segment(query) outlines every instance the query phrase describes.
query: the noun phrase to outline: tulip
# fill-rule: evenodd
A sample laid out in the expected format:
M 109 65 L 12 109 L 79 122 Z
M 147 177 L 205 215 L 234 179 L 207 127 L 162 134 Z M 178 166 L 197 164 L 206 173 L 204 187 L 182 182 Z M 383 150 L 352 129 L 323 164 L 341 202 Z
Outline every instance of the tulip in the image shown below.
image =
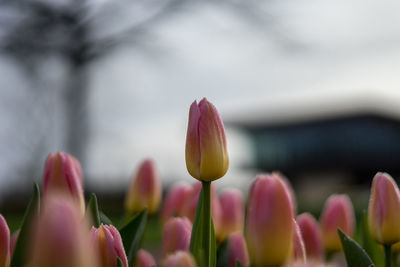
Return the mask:
M 197 266 L 192 255 L 189 253 L 185 251 L 178 251 L 173 254 L 169 255 L 164 262 L 164 267 L 195 267 Z
M 141 163 L 137 172 L 133 178 L 126 197 L 125 204 L 127 211 L 131 213 L 138 212 L 146 208 L 150 214 L 155 213 L 158 209 L 160 203 L 161 197 L 161 185 L 158 173 L 157 173 L 154 162 L 150 159 L 146 159 Z
M 180 217 L 184 217 L 184 210 L 185 202 L 188 198 L 188 195 L 192 192 L 192 187 L 188 184 L 184 182 L 179 182 L 172 187 L 169 191 L 164 202 L 164 203 L 161 215 L 161 219 L 164 224 L 170 217 L 175 215 Z
M 296 215 L 297 213 L 297 204 L 295 192 L 291 183 L 289 179 L 281 173 L 279 172 L 272 172 L 272 175 L 276 176 L 282 180 L 285 184 L 288 190 L 290 199 L 292 203 L 293 209 L 293 214 Z
M 322 234 L 325 250 L 330 252 L 341 251 L 342 249 L 340 239 L 338 234 L 337 229 L 341 229 L 346 235 L 352 236 L 354 229 L 355 222 L 354 213 L 353 207 L 351 201 L 347 195 L 333 195 L 328 198 L 325 204 L 321 217 L 321 226 Z
M 148 252 L 142 249 L 140 249 L 137 253 L 134 267 L 155 267 L 156 265 L 156 263 L 152 255 Z
M 305 247 L 307 259 L 318 261 L 322 261 L 324 256 L 323 244 L 321 231 L 318 223 L 312 215 L 308 213 L 303 213 L 297 217 L 297 223 L 300 229 L 303 239 Z
M 127 258 L 120 234 L 114 226 L 110 225 L 105 225 L 101 224 L 98 228 L 92 227 L 90 234 L 90 238 L 91 242 L 97 253 L 99 261 L 102 267 L 117 267 L 117 256 L 123 262 L 124 267 L 128 267 L 128 262 Z
M 234 232 L 236 233 L 231 233 L 228 238 L 228 267 L 236 267 L 236 261 L 240 261 L 242 267 L 246 267 L 250 266 L 249 257 L 248 253 L 247 246 L 242 233 L 240 232 Z
M 396 183 L 390 175 L 386 173 L 377 173 L 373 179 L 368 210 L 368 221 L 371 234 L 376 241 L 381 244 L 390 245 L 400 241 L 400 195 L 398 187 Z
M 293 245 L 294 243 L 293 249 L 294 247 L 293 254 L 293 259 L 296 261 L 301 261 L 305 262 L 306 260 L 306 254 L 305 247 L 302 235 L 299 227 L 296 221 L 294 219 L 294 228 Z
M 236 232 L 243 232 L 244 222 L 244 217 L 243 198 L 241 192 L 235 189 L 227 189 L 220 194 L 221 214 L 221 220 L 220 225 L 221 223 L 220 231 L 218 232 L 217 239 L 221 240 L 225 240 L 227 236 L 231 233 Z
M 190 107 L 186 144 L 186 163 L 187 169 L 191 176 L 201 181 L 212 181 L 224 176 L 228 169 L 229 163 L 224 126 L 221 118 L 215 106 L 203 98 L 198 104 L 195 100 Z
M 290 258 L 293 248 L 293 208 L 289 193 L 286 185 L 279 177 L 272 175 L 259 175 L 253 184 L 250 191 L 246 227 L 246 232 L 249 251 L 251 261 L 254 266 L 271 266 L 282 265 Z
M 10 231 L 6 221 L 2 215 L 0 215 L 0 267 L 5 267 L 9 266 L 10 260 Z
M 70 155 L 64 152 L 58 152 L 55 154 L 50 153 L 46 160 L 43 181 L 43 197 L 46 197 L 51 194 L 63 194 L 72 197 L 80 208 L 82 215 L 85 211 L 85 205 L 83 187 L 83 179 L 82 170 L 80 164 L 77 159 Z
M 191 222 L 186 218 L 181 218 L 175 217 L 168 220 L 164 226 L 163 234 L 162 239 L 162 252 L 163 258 L 176 251 L 180 250 L 187 251 L 189 250 L 191 234 L 192 226 Z
M 30 245 L 32 249 L 32 263 L 28 266 L 35 267 L 72 267 L 97 267 L 94 255 L 88 243 L 87 233 L 88 225 L 82 217 L 79 209 L 71 199 L 64 196 L 55 196 L 54 195 L 45 199 L 41 213 L 35 225 L 34 236 Z

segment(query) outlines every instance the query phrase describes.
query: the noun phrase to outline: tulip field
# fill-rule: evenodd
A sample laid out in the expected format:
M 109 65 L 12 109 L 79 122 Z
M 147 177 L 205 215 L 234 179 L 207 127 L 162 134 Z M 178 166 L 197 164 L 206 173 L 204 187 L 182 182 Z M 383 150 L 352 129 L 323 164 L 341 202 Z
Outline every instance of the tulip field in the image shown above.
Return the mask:
M 85 202 L 82 170 L 79 161 L 71 155 L 61 152 L 49 155 L 44 165 L 42 186 L 34 185 L 32 196 L 18 230 L 11 234 L 5 218 L 0 215 L 0 267 L 149 267 L 154 266 L 177 267 L 204 267 L 227 266 L 231 267 L 266 266 L 304 267 L 343 266 L 357 267 L 379 266 L 400 266 L 398 259 L 400 252 L 400 192 L 394 179 L 388 173 L 378 172 L 372 179 L 370 202 L 364 205 L 368 208 L 357 223 L 351 199 L 345 194 L 334 194 L 327 198 L 319 218 L 315 218 L 311 213 L 305 212 L 298 214 L 295 193 L 288 179 L 279 172 L 259 174 L 251 181 L 250 189 L 246 193 L 234 188 L 226 188 L 218 194 L 212 182 L 223 178 L 229 167 L 228 145 L 222 120 L 213 104 L 204 98 L 199 103 L 195 101 L 190 107 L 187 131 L 185 156 L 188 173 L 194 178 L 193 183 L 177 182 L 162 197 L 162 176 L 157 172 L 156 163 L 151 159 L 144 159 L 135 172 L 125 198 L 124 208 L 126 213 L 120 219 L 110 218 L 103 211 L 94 194 Z M 162 236 L 155 254 L 142 248 L 142 243 L 149 216 L 156 219 L 162 230 Z

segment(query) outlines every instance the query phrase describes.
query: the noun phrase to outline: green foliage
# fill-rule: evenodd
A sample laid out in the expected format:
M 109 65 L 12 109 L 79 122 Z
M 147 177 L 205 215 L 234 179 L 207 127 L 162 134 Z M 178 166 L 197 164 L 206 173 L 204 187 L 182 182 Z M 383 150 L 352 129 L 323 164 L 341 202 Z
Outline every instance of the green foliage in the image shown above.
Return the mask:
M 29 233 L 32 226 L 33 219 L 38 213 L 40 209 L 40 191 L 39 187 L 35 182 L 33 189 L 33 194 L 25 212 L 20 228 L 20 233 L 16 243 L 15 248 L 11 262 L 10 267 L 20 267 L 25 265 L 26 261 L 26 255 L 28 255 L 29 244 L 28 243 Z
M 99 211 L 100 217 L 100 222 L 106 225 L 113 225 L 113 224 L 110 218 L 107 216 L 101 211 Z
M 141 242 L 147 221 L 147 210 L 145 209 L 134 217 L 129 220 L 126 224 L 119 229 L 125 250 L 127 254 L 129 266 L 133 266 L 137 250 L 139 249 L 140 242 Z
M 346 260 L 348 267 L 370 267 L 375 266 L 370 258 L 366 252 L 361 246 L 348 236 L 344 234 L 339 228 L 338 231 L 344 252 L 345 254 Z
M 364 210 L 363 213 L 362 220 L 359 226 L 360 228 L 361 234 L 362 246 L 371 258 L 374 263 L 377 267 L 381 267 L 384 266 L 384 254 L 382 249 L 379 245 L 379 244 L 374 241 L 370 233 L 368 225 L 368 218 L 367 211 Z
M 96 228 L 98 228 L 99 227 L 101 223 L 100 216 L 97 199 L 96 195 L 93 193 L 92 193 L 87 207 L 86 216 L 87 214 L 88 218 L 91 218 L 91 221 Z
M 236 267 L 242 267 L 242 263 L 238 260 L 236 260 Z

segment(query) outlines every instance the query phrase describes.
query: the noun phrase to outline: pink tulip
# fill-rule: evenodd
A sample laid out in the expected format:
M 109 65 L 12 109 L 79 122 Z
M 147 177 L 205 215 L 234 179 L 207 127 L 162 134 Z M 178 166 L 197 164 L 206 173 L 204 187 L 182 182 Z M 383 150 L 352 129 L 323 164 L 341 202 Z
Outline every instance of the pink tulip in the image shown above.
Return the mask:
M 272 175 L 259 175 L 253 184 L 250 191 L 246 227 L 246 232 L 249 252 L 251 261 L 254 266 L 272 266 L 284 264 L 291 256 L 293 249 L 293 208 L 288 189 L 284 182 L 279 177 Z
M 190 221 L 186 218 L 181 218 L 175 217 L 168 220 L 164 226 L 162 241 L 162 252 L 163 258 L 176 251 L 181 250 L 187 251 L 189 250 L 192 225 Z
M 197 266 L 193 257 L 189 252 L 183 251 L 178 251 L 173 254 L 169 255 L 164 262 L 164 267 L 195 267 Z
M 117 267 L 117 257 L 119 257 L 123 263 L 124 267 L 128 267 L 128 262 L 127 258 L 120 234 L 114 226 L 110 225 L 105 225 L 101 224 L 99 228 L 92 227 L 90 234 L 90 239 L 93 246 L 97 252 L 98 260 L 102 267 Z
M 150 159 L 146 159 L 141 163 L 137 172 L 133 178 L 126 197 L 125 204 L 127 211 L 131 213 L 138 212 L 146 208 L 150 214 L 155 213 L 158 209 L 160 203 L 161 197 L 161 184 L 158 173 L 157 173 L 154 162 Z
M 321 228 L 322 234 L 325 250 L 330 251 L 341 251 L 342 247 L 337 230 L 338 228 L 342 230 L 346 235 L 352 236 L 353 232 L 354 232 L 355 220 L 353 207 L 351 201 L 347 195 L 333 195 L 328 198 L 325 204 L 321 217 Z
M 137 267 L 155 267 L 156 265 L 156 263 L 152 255 L 148 252 L 142 249 L 139 249 L 136 256 L 136 262 L 134 266 Z
M 15 231 L 11 236 L 10 243 L 10 253 L 11 257 L 12 257 L 15 247 L 17 241 L 19 237 L 20 231 L 21 230 L 19 230 Z
M 297 204 L 295 192 L 289 179 L 281 173 L 279 172 L 273 172 L 272 175 L 276 176 L 282 180 L 285 184 L 288 190 L 291 202 L 292 202 L 293 210 L 293 214 L 296 215 L 297 213 Z
M 2 215 L 0 213 L 0 267 L 5 267 L 9 266 L 10 262 L 10 231 L 6 221 Z
M 299 227 L 296 221 L 294 220 L 293 219 L 294 230 L 293 245 L 294 243 L 293 249 L 294 247 L 293 254 L 293 259 L 296 261 L 301 261 L 305 262 L 306 260 L 306 254 L 305 247 L 302 235 Z
M 53 195 L 46 198 L 42 206 L 41 213 L 36 223 L 33 240 L 30 246 L 32 249 L 32 262 L 31 267 L 72 267 L 92 267 L 97 266 L 93 252 L 88 243 L 87 233 L 88 225 L 82 218 L 80 210 L 71 199 L 64 196 L 57 196 Z
M 164 224 L 170 217 L 172 217 L 175 215 L 180 217 L 184 217 L 184 206 L 187 199 L 193 188 L 188 184 L 184 182 L 179 182 L 172 187 L 169 191 L 164 202 L 164 203 L 161 215 L 161 219 Z
M 393 244 L 400 241 L 400 193 L 397 184 L 389 174 L 385 173 L 377 173 L 374 177 L 371 190 L 368 214 L 368 219 L 370 231 L 373 238 L 380 244 Z
M 77 159 L 70 155 L 64 152 L 58 152 L 55 154 L 50 153 L 46 160 L 43 181 L 43 196 L 44 198 L 51 194 L 63 194 L 72 197 L 79 206 L 82 214 L 84 214 L 85 210 L 85 206 L 83 184 L 83 179 L 82 170 L 80 164 Z
M 217 237 L 218 240 L 225 240 L 230 233 L 237 232 L 243 232 L 244 222 L 244 213 L 243 200 L 242 193 L 235 189 L 225 189 L 220 196 L 221 212 L 221 225 L 219 233 Z
M 229 159 L 227 149 L 226 139 L 224 127 L 222 120 L 218 113 L 217 109 L 204 97 L 198 104 L 194 100 L 190 108 L 186 142 L 186 163 L 187 169 L 191 176 L 201 181 L 212 181 L 224 176 L 228 169 L 229 163 Z
M 299 226 L 303 239 L 306 251 L 307 258 L 318 261 L 322 261 L 324 256 L 324 251 L 321 231 L 318 223 L 312 215 L 308 213 L 303 213 L 297 217 L 297 222 Z
M 231 233 L 228 238 L 228 267 L 236 267 L 236 261 L 240 261 L 243 267 L 247 267 L 250 266 L 249 256 L 248 253 L 247 246 L 242 233 L 240 232 L 234 232 L 236 233 Z

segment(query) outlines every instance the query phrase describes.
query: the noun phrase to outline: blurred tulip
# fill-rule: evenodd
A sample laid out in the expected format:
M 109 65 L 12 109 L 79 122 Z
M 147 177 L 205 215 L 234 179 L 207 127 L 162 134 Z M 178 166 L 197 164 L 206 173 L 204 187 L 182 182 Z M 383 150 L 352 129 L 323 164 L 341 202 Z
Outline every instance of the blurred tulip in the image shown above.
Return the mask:
M 220 225 L 221 223 L 220 231 L 218 232 L 217 239 L 222 241 L 226 239 L 229 234 L 235 232 L 240 231 L 238 232 L 243 232 L 244 222 L 244 214 L 243 199 L 242 194 L 239 190 L 233 189 L 227 189 L 222 192 L 219 199 L 221 207 L 221 220 Z
M 135 265 L 133 266 L 138 267 L 155 267 L 156 265 L 156 263 L 152 255 L 148 252 L 142 249 L 138 250 L 136 257 Z
M 164 203 L 161 215 L 161 219 L 164 224 L 170 217 L 172 217 L 175 215 L 180 217 L 184 217 L 184 207 L 185 203 L 188 199 L 188 195 L 191 193 L 192 187 L 188 184 L 184 182 L 179 182 L 172 187 L 169 191 L 164 202 Z
M 321 231 L 318 223 L 312 215 L 308 213 L 303 213 L 297 217 L 297 222 L 301 232 L 303 239 L 305 247 L 307 259 L 310 260 L 322 261 L 324 257 L 324 251 Z
M 137 172 L 133 178 L 127 194 L 125 202 L 125 206 L 128 212 L 132 213 L 139 212 L 145 208 L 147 208 L 147 210 L 150 214 L 155 213 L 158 209 L 160 203 L 161 197 L 161 185 L 158 173 L 157 173 L 154 162 L 150 159 L 146 159 L 141 163 Z
M 189 250 L 191 234 L 192 226 L 191 222 L 186 218 L 181 218 L 175 217 L 168 220 L 164 226 L 163 234 L 162 239 L 162 252 L 163 258 L 176 251 L 180 250 L 187 251 Z
M 15 248 L 16 243 L 19 237 L 20 232 L 19 228 L 18 230 L 14 232 L 11 236 L 10 243 L 10 251 L 11 259 Z
M 325 250 L 333 252 L 342 250 L 340 239 L 338 234 L 337 229 L 341 229 L 346 235 L 352 236 L 354 231 L 355 224 L 355 220 L 353 207 L 350 198 L 346 195 L 333 195 L 328 198 L 325 204 L 321 217 L 321 228 L 322 234 Z
M 5 267 L 9 266 L 10 262 L 10 231 L 6 221 L 2 215 L 0 213 L 0 267 Z
M 29 267 L 72 267 L 97 267 L 94 255 L 88 242 L 88 225 L 82 217 L 80 211 L 76 205 L 68 198 L 57 196 L 51 196 L 46 198 L 42 206 L 41 213 L 36 223 L 33 240 L 30 246 L 32 249 L 32 263 Z
M 294 220 L 293 219 L 294 224 L 294 228 L 293 245 L 294 243 L 293 250 L 293 259 L 296 261 L 301 261 L 305 262 L 306 260 L 306 254 L 305 247 L 302 235 L 299 227 L 296 221 Z
M 170 254 L 166 259 L 164 262 L 164 267 L 195 267 L 197 266 L 193 257 L 189 252 L 183 251 L 178 251 L 173 254 Z
M 83 179 L 82 170 L 79 161 L 74 157 L 64 152 L 58 152 L 55 154 L 50 153 L 46 160 L 43 181 L 43 197 L 46 197 L 51 194 L 63 194 L 72 197 L 79 206 L 82 214 L 84 214 L 85 210 L 85 206 L 83 184 Z
M 272 171 L 272 175 L 276 176 L 282 180 L 285 184 L 288 190 L 290 199 L 292 203 L 293 210 L 293 214 L 296 215 L 297 213 L 297 204 L 295 192 L 292 185 L 290 181 L 286 176 L 279 172 L 275 172 L 277 171 L 273 172 Z
M 191 176 L 202 181 L 212 181 L 224 176 L 228 169 L 229 165 L 229 159 L 227 149 L 226 139 L 224 127 L 222 120 L 218 113 L 217 109 L 204 97 L 198 104 L 194 100 L 190 108 L 186 142 L 186 163 L 187 169 Z
M 380 172 L 375 175 L 372 184 L 368 213 L 368 219 L 370 231 L 373 238 L 379 243 L 389 245 L 400 241 L 400 195 L 398 187 L 396 183 L 390 175 L 386 173 L 380 173 Z
M 128 262 L 127 258 L 120 234 L 114 226 L 110 225 L 105 225 L 101 224 L 98 228 L 92 227 L 90 234 L 90 239 L 92 244 L 96 251 L 98 256 L 98 260 L 102 267 L 117 267 L 117 257 L 119 257 L 123 263 L 124 267 L 128 267 Z
M 236 233 L 231 233 L 228 238 L 228 263 L 227 267 L 236 267 L 236 261 L 240 261 L 242 267 L 246 267 L 250 266 L 249 257 L 248 253 L 247 246 L 242 233 L 240 232 L 234 232 Z
M 251 261 L 254 266 L 271 266 L 282 265 L 290 258 L 293 248 L 293 211 L 292 202 L 286 185 L 279 177 L 272 175 L 259 175 L 253 183 L 250 191 L 246 225 L 246 233 L 250 257 Z

